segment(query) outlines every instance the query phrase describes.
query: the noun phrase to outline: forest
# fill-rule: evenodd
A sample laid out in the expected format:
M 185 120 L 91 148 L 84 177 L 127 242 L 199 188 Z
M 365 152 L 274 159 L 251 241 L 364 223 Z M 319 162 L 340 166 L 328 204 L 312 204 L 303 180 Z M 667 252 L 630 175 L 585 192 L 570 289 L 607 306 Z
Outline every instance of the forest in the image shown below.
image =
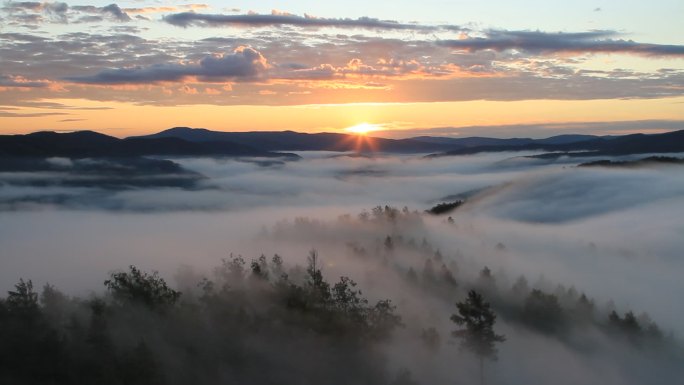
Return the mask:
M 543 278 L 532 284 L 522 275 L 509 284 L 485 265 L 475 275 L 462 271 L 464 255 L 446 255 L 425 238 L 417 239 L 410 236 L 424 222 L 419 212 L 379 206 L 354 216 L 346 215 L 327 225 L 305 218 L 277 224 L 261 235 L 265 238 L 287 237 L 303 228 L 318 228 L 318 237 L 335 227 L 376 228 L 375 237 L 347 242 L 343 258 L 383 273 L 371 287 L 389 279 L 403 288 L 392 299 L 370 295 L 351 277 L 326 275 L 327 261 L 316 249 L 309 252 L 304 265 L 290 263 L 278 254 L 247 259 L 240 255 L 230 255 L 204 276 L 187 267 L 175 276 L 182 290 L 169 285 L 157 272 L 145 272 L 134 266 L 112 273 L 103 281 L 104 287 L 85 297 L 68 296 L 49 284 L 37 289 L 31 280 L 22 279 L 0 301 L 0 383 L 11 384 L 217 384 L 278 384 L 295 382 L 302 384 L 427 384 L 435 381 L 415 368 L 420 359 L 398 360 L 394 353 L 402 343 L 415 346 L 415 354 L 437 362 L 439 356 L 456 362 L 479 359 L 480 377 L 497 366 L 498 350 L 515 341 L 516 333 L 541 335 L 580 355 L 619 349 L 629 352 L 644 362 L 656 365 L 666 377 L 684 357 L 680 342 L 638 309 L 616 309 L 613 304 L 600 305 L 581 289 L 556 285 Z M 439 323 L 415 316 L 418 311 L 405 298 L 414 296 L 438 313 Z M 453 370 L 450 376 L 456 383 L 478 377 L 469 371 Z M 444 221 L 443 226 L 455 226 L 453 221 Z

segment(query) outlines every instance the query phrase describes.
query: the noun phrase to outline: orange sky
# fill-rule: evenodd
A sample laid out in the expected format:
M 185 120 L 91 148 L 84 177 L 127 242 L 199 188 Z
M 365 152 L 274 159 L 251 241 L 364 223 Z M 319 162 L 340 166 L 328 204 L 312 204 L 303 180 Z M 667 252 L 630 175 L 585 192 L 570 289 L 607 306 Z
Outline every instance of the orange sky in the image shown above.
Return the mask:
M 417 103 L 388 103 L 282 106 L 229 106 L 201 105 L 164 107 L 158 106 L 137 106 L 129 103 L 113 102 L 97 102 L 86 100 L 56 99 L 51 101 L 65 105 L 77 105 L 83 108 L 107 107 L 109 109 L 50 110 L 42 109 L 21 109 L 24 113 L 43 112 L 69 113 L 69 115 L 34 117 L 0 117 L 0 125 L 5 133 L 25 133 L 41 130 L 73 130 L 90 129 L 120 137 L 152 133 L 175 126 L 201 127 L 216 130 L 232 131 L 255 130 L 292 130 L 306 132 L 337 131 L 361 123 L 377 124 L 388 130 L 407 130 L 406 136 L 420 134 L 415 129 L 435 127 L 453 127 L 580 122 L 607 122 L 641 120 L 684 120 L 684 97 L 659 99 L 616 99 L 583 101 L 543 100 L 511 101 L 507 102 L 483 101 Z M 453 130 L 456 135 L 486 135 L 483 131 Z
M 606 12 L 584 1 L 562 3 L 542 9 L 528 2 L 527 7 L 505 1 L 488 2 L 485 8 L 478 2 L 442 4 L 455 13 L 393 2 L 391 7 L 352 0 L 365 7 L 340 6 L 333 3 L 290 2 L 291 10 L 277 10 L 274 3 L 260 4 L 266 9 L 226 8 L 220 3 L 161 7 L 152 1 L 139 0 L 132 6 L 96 2 L 86 8 L 70 1 L 55 8 L 52 3 L 6 2 L 0 9 L 3 24 L 0 36 L 0 134 L 17 134 L 43 130 L 94 130 L 121 137 L 152 133 L 179 125 L 229 131 L 261 130 L 340 131 L 363 122 L 379 126 L 383 135 L 395 137 L 421 135 L 420 128 L 447 135 L 510 136 L 542 136 L 573 131 L 602 134 L 684 128 L 684 30 L 675 22 L 682 9 L 681 1 L 667 0 L 655 8 L 648 4 L 625 4 Z M 555 125 L 551 128 L 538 127 L 525 131 L 523 125 Z M 582 123 L 564 128 L 557 123 Z M 534 19 L 528 16 L 532 6 L 536 13 Z

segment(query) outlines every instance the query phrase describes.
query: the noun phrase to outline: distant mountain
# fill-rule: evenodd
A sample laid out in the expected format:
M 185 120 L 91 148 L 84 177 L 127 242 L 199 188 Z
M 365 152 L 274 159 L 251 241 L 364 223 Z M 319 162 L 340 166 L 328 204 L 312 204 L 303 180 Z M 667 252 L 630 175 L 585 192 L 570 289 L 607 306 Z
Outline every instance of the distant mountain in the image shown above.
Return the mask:
M 462 148 L 430 155 L 427 157 L 455 156 L 485 152 L 518 151 L 545 151 L 549 153 L 535 156 L 541 158 L 551 158 L 557 156 L 576 156 L 574 157 L 605 155 L 609 156 L 635 154 L 652 153 L 684 152 L 684 130 L 658 134 L 637 134 L 609 137 L 596 137 L 588 136 L 588 140 L 572 141 L 568 142 L 568 137 L 553 137 L 548 139 L 515 146 L 505 145 L 487 145 Z
M 213 131 L 201 128 L 175 127 L 155 134 L 130 138 L 177 138 L 198 143 L 206 143 L 216 141 L 228 141 L 267 151 L 350 151 L 414 153 L 460 151 L 467 153 L 472 153 L 472 149 L 479 149 L 483 147 L 493 150 L 524 146 L 540 146 L 575 143 L 600 138 L 592 135 L 559 135 L 544 139 L 516 138 L 503 139 L 499 138 L 477 137 L 458 138 L 446 137 L 424 136 L 401 139 L 372 138 L 365 140 L 355 134 L 331 133 L 320 133 L 310 134 L 291 131 L 271 131 L 229 132 Z
M 653 156 L 629 161 L 615 161 L 606 159 L 583 163 L 579 164 L 578 167 L 599 167 L 622 168 L 653 167 L 651 166 L 673 165 L 680 166 L 684 165 L 684 158 L 661 156 Z
M 40 132 L 24 135 L 0 135 L 0 157 L 68 157 L 73 158 L 96 157 L 129 157 L 153 155 L 166 156 L 230 156 L 299 158 L 294 154 L 283 153 L 278 151 L 353 151 L 357 153 L 387 152 L 392 153 L 432 153 L 431 157 L 473 154 L 484 152 L 519 151 L 546 151 L 539 157 L 599 155 L 617 155 L 651 153 L 684 152 L 684 130 L 652 135 L 638 134 L 610 137 L 599 137 L 588 135 L 562 135 L 541 139 L 519 138 L 504 139 L 480 137 L 460 138 L 420 137 L 405 139 L 391 139 L 360 136 L 355 134 L 329 133 L 306 134 L 292 131 L 224 132 L 180 127 L 176 127 L 151 135 L 121 139 L 90 131 L 82 131 L 70 133 Z
M 510 138 L 506 139 L 483 137 L 468 137 L 462 138 L 444 137 L 424 136 L 414 137 L 409 139 L 429 143 L 435 143 L 455 145 L 461 147 L 503 146 L 517 146 L 535 144 L 566 144 L 580 142 L 600 138 L 597 136 L 589 135 L 567 134 L 565 135 L 558 135 L 543 139 L 521 138 Z
M 318 133 L 312 134 L 287 131 L 221 132 L 198 128 L 176 127 L 154 134 L 135 138 L 157 139 L 164 138 L 177 138 L 196 143 L 204 143 L 216 141 L 227 141 L 255 148 L 264 151 L 354 151 L 377 152 L 414 153 L 423 153 L 439 151 L 447 151 L 456 147 L 447 143 L 431 143 L 408 139 L 367 138 L 354 134 L 330 133 Z
M 534 140 L 534 143 L 545 144 L 568 144 L 588 141 L 598 139 L 610 139 L 613 137 L 607 136 L 601 136 L 573 134 L 566 134 L 562 135 L 558 135 L 554 136 L 544 139 L 538 139 Z
M 617 137 L 610 140 L 606 141 L 600 149 L 600 154 L 611 155 L 620 155 L 646 153 L 684 152 L 684 130 L 680 130 L 659 134 L 634 134 Z
M 516 146 L 508 145 L 486 145 L 461 148 L 441 153 L 437 153 L 428 155 L 429 158 L 435 157 L 468 155 L 486 152 L 526 151 L 545 151 L 551 153 L 562 153 L 574 151 L 596 151 L 603 145 L 604 139 L 595 139 L 586 141 L 573 143 L 557 144 L 533 143 L 522 144 Z
M 239 156 L 282 157 L 299 158 L 295 155 L 279 153 L 257 149 L 247 145 L 227 141 L 195 142 L 173 137 L 153 138 L 135 138 L 121 139 L 90 131 L 80 131 L 71 133 L 40 132 L 24 135 L 8 135 L 0 136 L 0 157 L 68 157 L 73 158 L 96 157 L 130 157 L 152 155 L 177 156 Z
M 506 139 L 482 137 L 473 137 L 459 138 L 445 137 L 423 136 L 410 138 L 413 140 L 429 143 L 450 144 L 461 148 L 468 147 L 491 146 L 517 146 L 532 143 L 534 143 L 534 140 L 529 138 L 514 138 Z

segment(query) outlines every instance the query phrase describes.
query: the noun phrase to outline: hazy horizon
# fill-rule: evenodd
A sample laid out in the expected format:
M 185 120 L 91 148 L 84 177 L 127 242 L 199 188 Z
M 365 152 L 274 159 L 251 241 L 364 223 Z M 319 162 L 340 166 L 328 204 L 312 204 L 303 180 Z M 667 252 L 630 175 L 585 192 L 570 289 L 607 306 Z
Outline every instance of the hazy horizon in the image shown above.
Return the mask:
M 423 136 L 455 138 L 483 137 L 501 139 L 521 138 L 542 139 L 556 136 L 569 135 L 616 136 L 642 133 L 647 134 L 656 134 L 677 131 L 684 128 L 684 120 L 682 121 L 640 121 L 606 122 L 566 123 L 519 125 L 487 126 L 443 127 L 396 130 L 388 130 L 372 128 L 362 134 L 371 137 L 393 139 L 408 139 Z M 207 127 L 172 126 L 159 130 L 150 130 L 130 135 L 117 135 L 109 130 L 73 129 L 44 129 L 27 132 L 9 132 L 4 135 L 23 135 L 38 132 L 46 132 L 69 133 L 83 131 L 93 131 L 122 139 L 129 137 L 151 135 L 174 128 L 182 128 L 203 129 L 219 132 L 280 132 L 289 131 L 309 134 L 328 133 L 334 133 L 355 135 L 359 133 L 347 130 L 340 132 L 332 129 L 320 131 L 305 132 L 294 129 L 278 130 L 244 130 L 240 131 L 222 130 L 217 130 Z

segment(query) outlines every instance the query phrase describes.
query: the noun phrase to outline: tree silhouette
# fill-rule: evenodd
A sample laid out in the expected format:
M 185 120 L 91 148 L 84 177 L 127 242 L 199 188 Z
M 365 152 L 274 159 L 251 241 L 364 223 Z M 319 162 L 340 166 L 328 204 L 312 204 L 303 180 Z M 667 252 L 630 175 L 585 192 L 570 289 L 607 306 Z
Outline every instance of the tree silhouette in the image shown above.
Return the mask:
M 38 311 L 38 294 L 33 289 L 33 285 L 31 280 L 27 281 L 21 279 L 15 286 L 16 291 L 9 291 L 6 301 L 8 308 L 12 309 L 15 311 L 25 313 L 33 313 Z
M 181 293 L 170 288 L 163 279 L 159 277 L 158 273 L 148 274 L 131 265 L 128 272 L 119 272 L 111 274 L 110 279 L 103 282 L 112 295 L 120 304 L 139 303 L 152 308 L 162 308 L 166 306 L 172 306 L 179 298 Z
M 496 361 L 498 351 L 494 344 L 505 341 L 505 337 L 495 333 L 493 326 L 496 320 L 496 316 L 490 307 L 489 303 L 485 301 L 481 295 L 472 289 L 468 294 L 465 301 L 457 303 L 458 313 L 451 316 L 451 320 L 460 326 L 464 326 L 464 328 L 455 330 L 453 336 L 461 339 L 461 349 L 466 349 L 478 356 L 480 364 L 480 383 L 484 384 L 484 362 L 485 358 Z

